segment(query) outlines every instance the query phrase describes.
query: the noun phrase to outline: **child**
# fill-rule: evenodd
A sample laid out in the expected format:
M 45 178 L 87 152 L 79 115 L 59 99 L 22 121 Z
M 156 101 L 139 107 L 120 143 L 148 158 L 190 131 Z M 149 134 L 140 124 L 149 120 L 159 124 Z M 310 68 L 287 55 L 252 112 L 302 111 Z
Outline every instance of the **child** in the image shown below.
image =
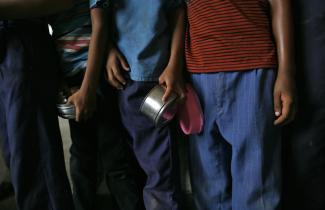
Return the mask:
M 117 110 L 117 100 L 114 95 L 113 90 L 109 89 L 107 84 L 103 78 L 103 60 L 105 56 L 105 41 L 108 31 L 106 25 L 104 28 L 105 12 L 104 8 L 109 4 L 105 1 L 91 0 L 78 0 L 71 10 L 55 17 L 51 22 L 53 30 L 53 36 L 56 40 L 62 60 L 64 82 L 68 85 L 72 94 L 68 101 L 76 106 L 76 120 L 69 120 L 72 143 L 70 164 L 71 168 L 71 176 L 73 184 L 73 194 L 76 210 L 90 210 L 97 209 L 95 204 L 97 187 L 98 165 L 103 165 L 106 180 L 110 190 L 120 209 L 127 210 L 133 210 L 141 208 L 141 203 L 140 195 L 135 182 L 130 176 L 127 160 L 127 147 L 124 146 L 123 137 Z
M 138 161 L 147 176 L 147 181 L 143 191 L 145 206 L 147 210 L 175 210 L 180 208 L 176 197 L 177 179 L 177 166 L 174 161 L 177 155 L 173 149 L 174 139 L 171 126 L 157 127 L 147 118 L 139 112 L 140 105 L 145 96 L 153 87 L 159 83 L 166 86 L 166 92 L 163 99 L 167 99 L 171 91 L 175 91 L 179 96 L 183 98 L 183 85 L 182 78 L 183 62 L 184 10 L 182 1 L 170 0 L 159 0 L 155 1 L 139 0 L 118 1 L 111 1 L 112 5 L 111 17 L 114 21 L 112 26 L 115 30 L 115 34 L 110 37 L 107 65 L 107 74 L 110 84 L 118 89 L 119 106 L 123 124 L 131 137 L 131 146 Z
M 0 5 L 0 139 L 7 166 L 9 167 L 11 180 L 14 188 L 18 210 L 73 210 L 73 205 L 70 188 L 64 165 L 63 151 L 55 105 L 58 81 L 58 65 L 55 50 L 45 21 L 38 17 L 51 14 L 67 8 L 73 3 L 69 0 L 25 0 L 21 1 L 1 0 Z
M 279 125 L 287 124 L 292 120 L 295 112 L 294 87 L 294 67 L 290 5 L 288 0 L 193 0 L 188 2 L 188 18 L 189 22 L 186 44 L 186 58 L 187 68 L 191 75 L 192 82 L 197 91 L 202 104 L 205 117 L 205 126 L 202 134 L 190 136 L 190 163 L 193 193 L 199 209 L 211 210 L 216 209 L 251 210 L 272 210 L 280 208 L 281 182 L 281 146 Z

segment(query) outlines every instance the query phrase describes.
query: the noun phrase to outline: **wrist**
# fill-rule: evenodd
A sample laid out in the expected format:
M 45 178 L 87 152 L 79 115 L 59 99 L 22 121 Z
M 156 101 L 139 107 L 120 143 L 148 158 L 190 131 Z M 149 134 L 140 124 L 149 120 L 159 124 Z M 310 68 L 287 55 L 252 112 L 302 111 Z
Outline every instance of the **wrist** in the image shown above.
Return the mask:
M 292 71 L 287 71 L 289 70 L 285 71 L 281 71 L 280 68 L 277 74 L 277 78 L 279 78 L 289 80 L 293 80 L 295 79 L 294 72 Z
M 80 91 L 86 93 L 93 93 L 97 91 L 98 85 L 91 83 L 83 83 L 81 87 L 80 86 Z
M 114 44 L 111 40 L 107 40 L 107 50 L 109 51 L 113 49 L 115 49 L 115 45 Z
M 183 71 L 184 64 L 182 60 L 181 59 L 177 60 L 177 59 L 175 60 L 170 60 L 166 68 L 166 69 L 170 69 L 172 71 L 176 73 L 182 73 Z
M 295 65 L 293 61 L 293 59 L 287 59 L 287 61 L 286 62 L 279 60 L 278 69 L 278 74 L 284 75 L 286 76 L 290 76 L 294 77 L 295 75 Z

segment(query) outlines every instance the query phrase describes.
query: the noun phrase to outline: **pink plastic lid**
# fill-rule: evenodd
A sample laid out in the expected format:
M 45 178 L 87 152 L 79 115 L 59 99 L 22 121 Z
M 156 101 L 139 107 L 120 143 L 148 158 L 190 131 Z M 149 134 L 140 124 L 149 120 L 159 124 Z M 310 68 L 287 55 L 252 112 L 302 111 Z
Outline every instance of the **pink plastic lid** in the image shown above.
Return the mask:
M 201 106 L 197 95 L 193 88 L 188 84 L 187 84 L 186 88 L 187 90 L 185 102 L 183 103 L 181 107 L 179 107 L 178 113 L 179 123 L 182 130 L 186 135 L 195 134 L 197 134 L 201 132 L 203 128 L 203 114 Z

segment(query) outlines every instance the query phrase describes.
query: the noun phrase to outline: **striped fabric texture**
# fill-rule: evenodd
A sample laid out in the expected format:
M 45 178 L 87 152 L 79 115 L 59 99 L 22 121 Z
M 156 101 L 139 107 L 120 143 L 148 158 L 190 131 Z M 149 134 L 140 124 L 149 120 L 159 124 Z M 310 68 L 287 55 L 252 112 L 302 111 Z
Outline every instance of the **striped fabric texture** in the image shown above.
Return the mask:
M 189 22 L 187 30 L 186 41 L 186 51 L 187 67 L 190 72 L 197 73 L 202 73 L 226 71 L 236 71 L 260 68 L 273 68 L 277 66 L 277 60 L 276 49 L 272 33 L 272 29 L 270 15 L 270 7 L 267 0 L 190 0 L 187 9 Z
M 86 70 L 89 44 L 91 35 L 91 24 L 89 2 L 88 0 L 78 0 L 72 9 L 68 11 L 56 16 L 52 19 L 51 24 L 53 31 L 53 36 L 56 40 L 57 48 L 61 57 L 61 63 L 64 77 L 71 77 L 77 74 Z
M 92 30 L 91 23 L 90 9 L 95 8 L 107 8 L 109 1 L 107 0 L 76 0 L 73 8 L 60 14 L 56 15 L 50 19 L 50 23 L 53 30 L 53 36 L 56 41 L 58 51 L 61 57 L 61 61 L 63 73 L 63 75 L 65 78 L 74 76 L 80 73 L 85 71 L 87 67 L 88 53 Z

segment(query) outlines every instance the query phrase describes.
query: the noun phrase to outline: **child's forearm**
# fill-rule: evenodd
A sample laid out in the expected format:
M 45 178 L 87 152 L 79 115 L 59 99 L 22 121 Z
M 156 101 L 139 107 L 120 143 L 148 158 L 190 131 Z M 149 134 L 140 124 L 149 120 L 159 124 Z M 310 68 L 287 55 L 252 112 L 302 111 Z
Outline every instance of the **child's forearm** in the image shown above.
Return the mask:
M 36 17 L 43 16 L 55 13 L 69 8 L 73 5 L 73 1 L 71 0 L 1 0 L 0 3 L 0 19 L 14 19 L 23 18 Z
M 273 33 L 275 38 L 278 56 L 278 74 L 288 74 L 292 76 L 295 72 L 294 61 L 294 52 L 293 29 L 291 5 L 291 0 L 269 0 L 271 7 L 272 23 Z
M 184 47 L 185 27 L 185 10 L 184 5 L 182 5 L 173 13 L 175 14 L 171 14 L 170 25 L 172 30 L 171 49 L 169 63 L 168 65 L 174 65 L 180 68 L 181 69 L 174 69 L 180 71 L 184 70 L 183 69 L 184 59 Z
M 86 72 L 82 84 L 82 89 L 85 88 L 88 90 L 97 90 L 100 76 L 104 66 L 104 60 L 106 48 L 102 46 L 106 46 L 108 30 L 107 29 L 106 18 L 106 14 L 104 9 L 91 9 L 92 27 L 92 32 L 90 44 L 88 54 L 88 59 Z

